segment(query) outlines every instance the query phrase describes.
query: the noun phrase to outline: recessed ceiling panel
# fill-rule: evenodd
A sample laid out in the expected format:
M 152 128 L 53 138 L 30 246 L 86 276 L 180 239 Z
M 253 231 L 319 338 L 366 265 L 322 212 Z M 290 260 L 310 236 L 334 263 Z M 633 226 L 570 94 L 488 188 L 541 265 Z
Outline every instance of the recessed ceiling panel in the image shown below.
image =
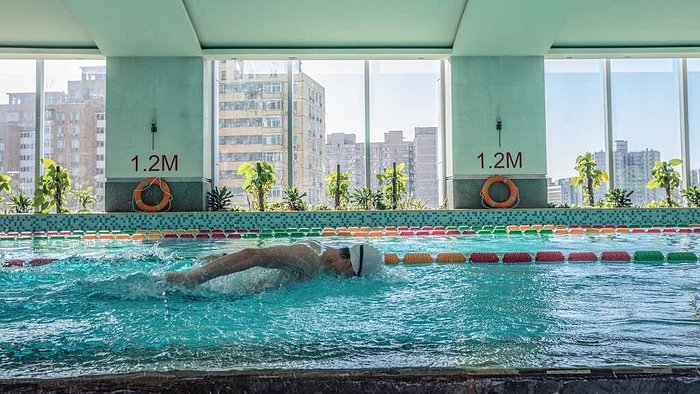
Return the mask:
M 432 47 L 443 48 L 451 46 L 466 0 L 260 0 L 252 1 L 230 0 L 184 0 L 203 48 L 324 48 L 347 47 L 361 48 L 382 47 Z
M 554 47 L 648 47 L 671 46 L 700 46 L 700 0 L 666 0 L 662 1 L 642 0 L 588 0 L 577 3 L 554 40 Z
M 26 47 L 49 48 L 94 48 L 95 44 L 93 39 L 83 30 L 82 26 L 62 0 L 0 0 L 0 47 Z

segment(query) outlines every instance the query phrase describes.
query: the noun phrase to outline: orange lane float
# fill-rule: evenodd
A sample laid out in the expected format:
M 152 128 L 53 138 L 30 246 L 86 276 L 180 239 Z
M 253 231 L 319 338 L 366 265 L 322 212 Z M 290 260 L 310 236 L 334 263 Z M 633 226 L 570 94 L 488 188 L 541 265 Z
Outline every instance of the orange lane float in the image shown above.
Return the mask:
M 431 263 L 433 260 L 432 256 L 428 253 L 408 253 L 403 256 L 403 260 L 404 264 L 424 264 Z
M 173 197 L 170 190 L 169 186 L 166 181 L 161 178 L 147 178 L 137 185 L 133 192 L 133 197 L 136 207 L 140 210 L 146 212 L 159 212 L 170 206 Z M 142 193 L 153 185 L 158 185 L 162 192 L 162 199 L 155 205 L 149 205 L 142 201 Z
M 486 179 L 486 180 L 482 186 L 481 191 L 482 201 L 484 205 L 493 208 L 510 208 L 517 204 L 518 196 L 518 189 L 510 178 L 499 175 L 495 175 Z M 490 188 L 493 184 L 498 182 L 503 183 L 509 188 L 509 196 L 505 201 L 497 202 L 490 196 Z
M 384 260 L 385 264 L 398 264 L 399 260 L 399 258 L 397 254 L 395 253 L 387 253 L 385 254 L 384 255 Z
M 466 262 L 466 258 L 464 254 L 457 252 L 450 252 L 446 253 L 438 253 L 436 258 L 436 262 L 441 263 L 461 263 Z

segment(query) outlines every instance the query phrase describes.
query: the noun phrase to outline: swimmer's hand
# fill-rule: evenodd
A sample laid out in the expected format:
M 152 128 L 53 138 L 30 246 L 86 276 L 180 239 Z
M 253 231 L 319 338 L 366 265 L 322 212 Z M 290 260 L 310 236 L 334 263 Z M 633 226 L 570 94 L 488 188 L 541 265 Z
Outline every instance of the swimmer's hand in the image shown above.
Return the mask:
M 188 287 L 194 287 L 197 283 L 187 272 L 177 271 L 172 271 L 165 274 L 166 280 L 170 284 L 183 286 Z

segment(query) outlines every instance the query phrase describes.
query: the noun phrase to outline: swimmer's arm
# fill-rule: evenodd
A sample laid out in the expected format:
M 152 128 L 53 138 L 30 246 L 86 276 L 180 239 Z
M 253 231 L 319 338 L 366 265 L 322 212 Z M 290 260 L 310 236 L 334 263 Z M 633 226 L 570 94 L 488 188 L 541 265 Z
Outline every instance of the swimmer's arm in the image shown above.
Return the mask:
M 245 249 L 239 252 L 222 256 L 214 259 L 209 263 L 201 267 L 194 268 L 184 272 L 174 272 L 166 274 L 167 280 L 172 283 L 189 285 L 200 284 L 220 276 L 226 275 L 246 270 L 255 267 L 259 267 L 279 269 L 294 269 L 299 268 L 294 262 L 301 258 L 315 258 L 309 255 L 310 249 L 302 245 L 293 245 L 291 246 L 275 246 L 267 248 L 255 249 Z

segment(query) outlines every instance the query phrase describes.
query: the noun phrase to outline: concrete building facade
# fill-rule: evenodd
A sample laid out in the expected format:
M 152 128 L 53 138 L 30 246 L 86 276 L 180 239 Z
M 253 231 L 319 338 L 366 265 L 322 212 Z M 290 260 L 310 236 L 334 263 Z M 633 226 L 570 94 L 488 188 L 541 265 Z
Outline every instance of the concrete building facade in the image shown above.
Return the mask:
M 262 68 L 255 68 L 255 62 L 230 60 L 219 63 L 219 186 L 227 186 L 235 195 L 233 203 L 247 208 L 248 199 L 241 187 L 245 178 L 237 173 L 238 167 L 245 162 L 260 160 L 270 162 L 276 170 L 277 181 L 271 192 L 271 200 L 277 200 L 284 196 L 284 189 L 288 182 L 288 166 L 287 151 L 289 142 L 287 130 L 288 86 L 286 63 L 281 62 L 278 69 L 273 62 Z M 324 184 L 323 147 L 325 139 L 325 92 L 323 87 L 299 69 L 299 63 L 295 61 L 293 95 L 293 138 L 291 142 L 293 151 L 293 185 L 307 194 L 307 201 L 315 204 L 324 200 L 323 189 Z
M 405 163 L 404 171 L 409 177 L 406 187 L 408 194 L 425 202 L 432 207 L 439 205 L 438 199 L 437 152 L 437 127 L 416 127 L 414 141 L 405 141 L 402 130 L 394 130 L 384 133 L 384 142 L 370 142 L 370 161 L 373 174 L 370 184 L 375 191 L 378 187 L 378 181 L 375 175 L 381 172 L 386 168 L 391 168 L 394 162 L 399 163 Z M 325 148 L 326 174 L 336 170 L 336 165 L 340 164 L 342 171 L 351 170 L 350 179 L 351 188 L 355 189 L 365 186 L 365 152 L 364 143 L 357 141 L 355 134 L 341 133 L 331 133 L 328 138 Z

